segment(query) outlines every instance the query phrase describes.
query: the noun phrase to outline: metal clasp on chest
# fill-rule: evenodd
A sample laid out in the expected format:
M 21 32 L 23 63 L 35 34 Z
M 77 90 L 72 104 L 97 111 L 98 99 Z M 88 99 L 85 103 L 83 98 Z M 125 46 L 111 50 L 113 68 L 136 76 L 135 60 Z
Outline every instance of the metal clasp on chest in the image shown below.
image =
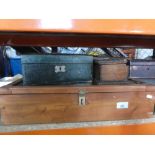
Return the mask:
M 55 73 L 64 72 L 66 72 L 66 66 L 62 65 L 60 66 L 55 66 Z
M 79 93 L 79 106 L 83 106 L 86 105 L 86 97 L 85 96 L 86 92 L 81 90 Z

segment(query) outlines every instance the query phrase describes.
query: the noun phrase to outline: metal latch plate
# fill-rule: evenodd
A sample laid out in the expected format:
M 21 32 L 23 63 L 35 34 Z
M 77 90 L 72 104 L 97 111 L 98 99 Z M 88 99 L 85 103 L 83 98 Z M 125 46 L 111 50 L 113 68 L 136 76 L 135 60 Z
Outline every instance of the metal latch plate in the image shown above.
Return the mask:
M 86 105 L 86 102 L 85 91 L 80 91 L 79 94 L 79 105 L 82 106 Z

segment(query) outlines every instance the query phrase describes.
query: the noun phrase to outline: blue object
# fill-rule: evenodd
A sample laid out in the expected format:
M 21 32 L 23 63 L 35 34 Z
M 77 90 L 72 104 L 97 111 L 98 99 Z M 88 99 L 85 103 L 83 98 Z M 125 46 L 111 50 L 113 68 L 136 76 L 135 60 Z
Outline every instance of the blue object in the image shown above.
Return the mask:
M 18 74 L 22 74 L 22 67 L 21 62 L 21 58 L 9 58 L 10 60 L 11 71 L 13 76 Z

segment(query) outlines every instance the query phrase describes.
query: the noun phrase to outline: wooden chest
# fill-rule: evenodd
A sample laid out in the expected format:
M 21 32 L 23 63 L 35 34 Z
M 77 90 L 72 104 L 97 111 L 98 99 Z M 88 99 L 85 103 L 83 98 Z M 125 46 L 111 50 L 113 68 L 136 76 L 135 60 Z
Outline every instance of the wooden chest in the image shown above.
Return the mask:
M 126 85 L 121 86 L 117 85 L 109 85 L 105 86 L 72 86 L 68 87 L 64 86 L 51 87 L 22 87 L 0 88 L 0 116 L 2 124 L 24 124 L 45 123 L 68 122 L 94 121 L 113 120 L 135 119 L 148 118 L 153 117 L 154 105 L 154 97 L 150 96 L 154 94 L 146 93 L 146 86 L 142 85 Z
M 127 60 L 125 59 L 120 59 L 114 58 L 116 59 L 112 58 L 114 59 L 110 58 L 110 59 L 99 58 L 95 58 L 94 61 L 94 75 L 95 83 L 109 82 L 114 81 L 114 82 L 121 81 L 126 81 L 128 78 L 128 71 Z

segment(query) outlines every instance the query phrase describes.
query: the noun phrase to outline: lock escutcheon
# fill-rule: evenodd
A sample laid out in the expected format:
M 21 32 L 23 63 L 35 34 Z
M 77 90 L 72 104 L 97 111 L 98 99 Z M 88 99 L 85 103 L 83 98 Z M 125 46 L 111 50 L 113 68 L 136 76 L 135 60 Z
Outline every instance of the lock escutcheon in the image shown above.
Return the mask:
M 66 66 L 62 65 L 60 66 L 55 66 L 55 73 L 64 72 L 66 72 Z
M 86 105 L 86 97 L 85 96 L 86 92 L 82 90 L 79 92 L 79 106 L 83 106 Z

